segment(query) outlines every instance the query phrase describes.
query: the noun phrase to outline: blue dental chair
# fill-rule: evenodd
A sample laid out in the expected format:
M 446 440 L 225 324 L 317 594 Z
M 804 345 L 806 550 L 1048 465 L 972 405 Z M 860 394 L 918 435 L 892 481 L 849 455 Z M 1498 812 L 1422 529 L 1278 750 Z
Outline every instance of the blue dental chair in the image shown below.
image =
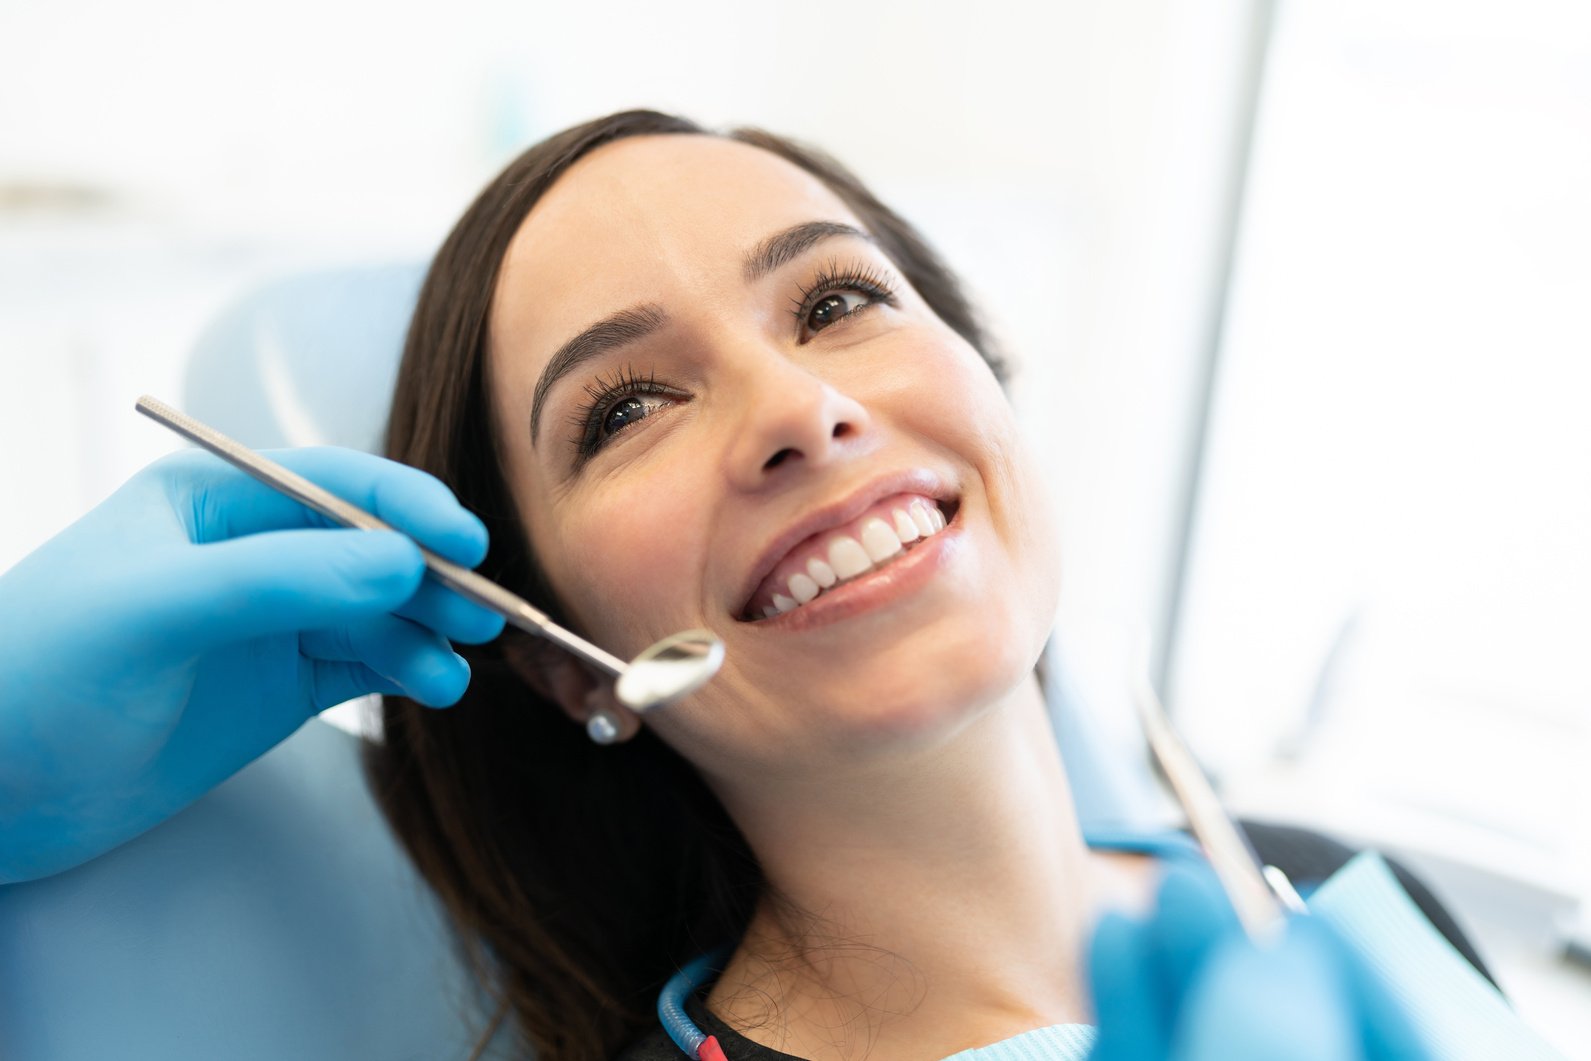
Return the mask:
M 42 881 L 0 887 L 0 1057 L 10 1061 L 378 1059 L 466 1059 L 489 1019 L 483 994 L 458 960 L 440 909 L 392 836 L 364 784 L 357 736 L 316 720 L 164 825 L 85 865 Z M 330 443 L 378 451 L 399 349 L 421 276 L 420 266 L 344 269 L 292 278 L 257 291 L 230 308 L 202 335 L 190 363 L 184 409 L 256 448 Z M 1145 774 L 1107 754 L 1053 654 L 1049 670 L 1056 726 L 1085 827 L 1132 826 L 1158 807 Z M 509 1034 L 499 1034 L 486 1057 L 516 1057 Z

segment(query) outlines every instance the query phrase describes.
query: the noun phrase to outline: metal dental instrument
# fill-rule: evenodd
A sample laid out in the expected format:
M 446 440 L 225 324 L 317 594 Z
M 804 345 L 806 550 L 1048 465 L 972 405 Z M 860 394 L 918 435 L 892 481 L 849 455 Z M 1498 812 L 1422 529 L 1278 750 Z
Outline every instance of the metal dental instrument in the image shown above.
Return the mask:
M 1248 937 L 1258 945 L 1274 940 L 1288 913 L 1306 914 L 1308 910 L 1284 873 L 1275 867 L 1261 864 L 1251 845 L 1225 811 L 1207 777 L 1172 724 L 1149 679 L 1147 638 L 1139 637 L 1142 648 L 1132 678 L 1134 699 L 1150 748 L 1166 776 Z
M 557 625 L 550 618 L 523 599 L 482 576 L 420 546 L 429 574 L 438 582 L 467 599 L 498 614 L 518 628 L 551 641 L 617 679 L 616 695 L 623 704 L 640 713 L 692 693 L 716 674 L 725 656 L 722 642 L 708 630 L 689 630 L 671 635 L 650 646 L 628 664 Z M 358 529 L 398 531 L 387 523 L 169 405 L 146 395 L 137 400 L 137 410 L 280 492 L 339 524 Z

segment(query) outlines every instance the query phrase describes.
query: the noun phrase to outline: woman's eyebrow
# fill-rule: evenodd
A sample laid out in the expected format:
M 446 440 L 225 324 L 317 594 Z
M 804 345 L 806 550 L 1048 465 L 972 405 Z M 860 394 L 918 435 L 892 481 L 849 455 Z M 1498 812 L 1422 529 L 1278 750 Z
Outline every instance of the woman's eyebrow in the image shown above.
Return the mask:
M 660 328 L 668 319 L 665 310 L 656 303 L 645 303 L 615 313 L 586 328 L 562 345 L 554 354 L 542 372 L 534 390 L 530 420 L 531 443 L 534 448 L 538 436 L 540 420 L 549 391 L 557 381 L 583 363 L 606 352 L 641 339 Z
M 756 281 L 826 239 L 841 236 L 857 238 L 877 243 L 870 234 L 846 223 L 830 221 L 810 221 L 794 225 L 765 239 L 746 255 L 743 265 L 743 276 L 747 283 Z

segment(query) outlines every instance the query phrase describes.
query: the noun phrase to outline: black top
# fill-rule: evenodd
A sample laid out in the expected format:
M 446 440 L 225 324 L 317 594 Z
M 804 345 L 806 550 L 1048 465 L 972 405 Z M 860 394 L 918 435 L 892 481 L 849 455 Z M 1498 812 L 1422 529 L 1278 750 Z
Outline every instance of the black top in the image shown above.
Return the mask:
M 1242 825 L 1262 863 L 1275 866 L 1302 889 L 1323 882 L 1351 859 L 1356 852 L 1342 843 L 1305 829 L 1244 821 Z M 686 1011 L 704 1033 L 715 1036 L 730 1061 L 805 1061 L 799 1058 L 756 1043 L 735 1032 L 706 1008 L 705 998 L 709 985 L 705 984 L 685 1002 Z M 1419 879 L 1392 859 L 1386 860 L 1400 884 L 1424 915 L 1471 965 L 1496 986 L 1496 982 L 1453 918 Z M 622 1053 L 617 1061 L 679 1061 L 687 1057 L 668 1037 L 660 1025 Z

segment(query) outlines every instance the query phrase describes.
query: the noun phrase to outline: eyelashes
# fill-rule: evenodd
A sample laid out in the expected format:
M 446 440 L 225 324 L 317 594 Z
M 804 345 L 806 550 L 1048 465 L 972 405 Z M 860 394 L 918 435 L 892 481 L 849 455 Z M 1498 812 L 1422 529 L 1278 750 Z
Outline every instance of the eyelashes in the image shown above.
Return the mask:
M 600 375 L 584 386 L 587 400 L 568 422 L 576 434 L 572 440 L 576 453 L 577 470 L 623 429 L 653 414 L 663 404 L 688 400 L 688 396 L 657 380 L 651 371 L 643 375 L 628 364 L 610 376 Z M 883 270 L 864 262 L 844 263 L 832 258 L 790 301 L 797 342 L 802 343 L 876 305 L 897 305 L 896 297 Z M 863 295 L 860 305 L 847 306 L 841 295 Z M 820 327 L 812 327 L 814 313 L 820 310 L 827 314 Z
M 595 454 L 612 435 L 604 434 L 611 416 L 626 404 L 640 414 L 624 421 L 618 429 L 651 414 L 640 410 L 648 408 L 646 397 L 682 400 L 684 396 L 656 381 L 654 372 L 641 376 L 632 366 L 626 365 L 608 378 L 600 374 L 583 387 L 589 399 L 569 421 L 578 432 L 575 442 L 578 458 L 582 462 Z
M 866 305 L 880 303 L 893 306 L 896 302 L 894 293 L 881 270 L 867 264 L 858 262 L 843 267 L 837 260 L 831 259 L 791 302 L 798 330 L 806 326 L 811 313 L 824 298 L 842 291 L 855 291 L 867 295 L 871 301 Z

